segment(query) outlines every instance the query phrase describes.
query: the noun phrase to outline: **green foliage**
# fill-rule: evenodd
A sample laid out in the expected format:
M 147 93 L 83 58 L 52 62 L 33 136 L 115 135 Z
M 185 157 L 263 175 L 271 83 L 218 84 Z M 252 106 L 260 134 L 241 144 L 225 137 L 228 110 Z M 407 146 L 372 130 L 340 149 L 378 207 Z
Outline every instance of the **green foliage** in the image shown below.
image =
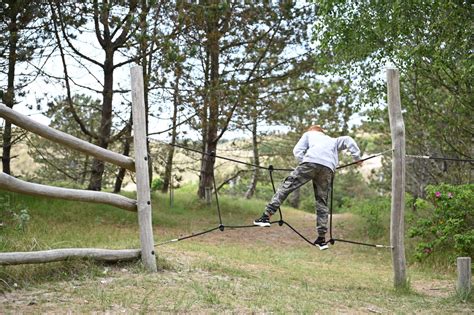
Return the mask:
M 338 172 L 335 176 L 334 181 L 334 185 L 333 200 L 334 204 L 333 208 L 337 209 L 346 207 L 351 205 L 351 200 L 355 199 L 360 200 L 364 200 L 371 197 L 375 195 L 375 191 L 369 187 L 368 183 L 364 180 L 360 172 L 358 172 L 355 168 L 351 168 L 346 172 Z
M 427 199 L 419 199 L 416 201 L 417 211 L 414 224 L 409 230 L 409 236 L 418 240 L 416 252 L 416 258 L 422 261 L 431 255 L 435 255 L 439 257 L 474 256 L 474 207 L 473 203 L 474 197 L 474 184 L 454 186 L 454 185 L 443 184 L 441 185 L 427 187 Z
M 319 19 L 315 26 L 314 38 L 318 45 L 317 59 L 328 74 L 340 76 L 351 82 L 351 91 L 347 97 L 357 96 L 358 103 L 369 110 L 367 114 L 372 130 L 389 135 L 387 110 L 381 107 L 386 94 L 385 82 L 379 72 L 389 64 L 395 65 L 401 72 L 400 87 L 407 139 L 407 153 L 412 154 L 434 155 L 454 157 L 471 156 L 473 130 L 471 121 L 472 111 L 472 26 L 472 7 L 470 1 L 433 1 L 429 0 L 411 1 L 356 1 L 326 0 L 320 2 Z M 429 163 L 424 160 L 419 161 L 407 160 L 407 190 L 417 196 L 423 196 L 425 186 L 430 183 L 446 182 L 460 184 L 469 182 L 470 169 L 461 163 Z M 383 180 L 389 182 L 389 176 L 384 175 Z
M 140 267 L 140 262 L 112 264 L 75 259 L 59 262 L 13 266 L 0 266 L 0 292 L 16 299 L 6 299 L 2 306 L 5 313 L 32 312 L 50 312 L 63 310 L 65 298 L 75 313 L 102 312 L 113 312 L 118 309 L 136 313 L 139 306 L 160 313 L 208 313 L 218 309 L 222 312 L 289 313 L 332 313 L 337 303 L 339 309 L 356 313 L 369 307 L 382 312 L 421 313 L 463 313 L 471 306 L 449 297 L 406 290 L 393 290 L 390 251 L 346 245 L 338 243 L 328 251 L 321 252 L 302 241 L 290 229 L 276 225 L 268 229 L 228 230 L 156 248 L 158 264 L 165 272 L 150 274 Z M 30 225 L 25 234 L 10 230 L 0 232 L 0 237 L 6 236 L 9 241 L 0 251 L 33 250 L 72 247 L 139 248 L 138 228 L 136 214 L 96 204 L 79 203 L 18 195 L 16 200 L 22 200 L 32 213 Z M 208 207 L 197 199 L 194 186 L 186 186 L 177 190 L 174 207 L 169 209 L 165 194 L 153 193 L 153 225 L 160 232 L 155 234 L 157 242 L 216 226 L 215 205 Z M 261 213 L 263 202 L 222 196 L 221 204 L 226 224 L 249 222 Z M 421 271 L 415 267 L 410 268 L 410 275 L 420 283 L 429 284 L 452 283 L 454 273 Z M 288 210 L 284 217 L 296 227 L 313 225 L 300 212 Z M 344 233 L 355 223 L 351 217 L 346 217 Z M 314 304 L 318 298 L 334 302 L 329 304 Z M 330 290 L 321 290 L 321 283 L 330 284 Z M 281 292 L 276 295 L 264 295 L 270 291 Z M 302 304 L 294 305 L 294 300 L 301 300 Z M 83 303 L 74 303 L 70 301 L 88 301 Z M 272 268 L 267 268 L 270 260 Z
M 352 201 L 350 205 L 351 212 L 359 215 L 363 220 L 362 225 L 367 237 L 374 239 L 378 239 L 388 234 L 390 210 L 390 198 L 383 196 L 378 196 L 367 199 L 361 199 Z
M 21 201 L 17 201 L 14 194 L 8 193 L 0 193 L 0 228 L 7 229 L 11 228 L 17 232 L 25 232 L 30 221 L 31 217 L 27 207 L 25 203 Z M 0 245 L 3 240 L 0 236 Z
M 28 223 L 30 219 L 30 216 L 27 209 L 22 209 L 18 212 L 13 212 L 13 217 L 17 222 L 17 229 L 23 231 L 25 230 Z
M 157 177 L 155 178 L 154 178 L 151 184 L 151 189 L 152 191 L 156 191 L 161 190 L 162 186 L 163 188 L 163 183 L 164 183 L 162 179 L 158 177 Z
M 290 82 L 291 86 L 294 90 L 284 95 L 278 100 L 274 100 L 273 109 L 268 114 L 273 122 L 280 123 L 288 126 L 299 135 L 306 131 L 309 126 L 316 124 L 323 126 L 325 130 L 332 134 L 347 134 L 349 130 L 349 121 L 354 112 L 353 101 L 349 93 L 349 84 L 341 80 L 333 82 L 320 82 L 316 79 L 307 79 L 303 80 L 299 79 Z

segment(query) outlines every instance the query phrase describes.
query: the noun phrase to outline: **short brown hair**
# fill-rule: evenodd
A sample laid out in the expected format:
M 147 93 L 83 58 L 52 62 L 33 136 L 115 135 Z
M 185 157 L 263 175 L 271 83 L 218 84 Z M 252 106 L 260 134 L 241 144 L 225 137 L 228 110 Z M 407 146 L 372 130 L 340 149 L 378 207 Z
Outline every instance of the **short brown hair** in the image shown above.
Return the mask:
M 309 127 L 308 130 L 309 131 L 315 131 L 324 132 L 324 129 L 319 125 L 313 125 Z

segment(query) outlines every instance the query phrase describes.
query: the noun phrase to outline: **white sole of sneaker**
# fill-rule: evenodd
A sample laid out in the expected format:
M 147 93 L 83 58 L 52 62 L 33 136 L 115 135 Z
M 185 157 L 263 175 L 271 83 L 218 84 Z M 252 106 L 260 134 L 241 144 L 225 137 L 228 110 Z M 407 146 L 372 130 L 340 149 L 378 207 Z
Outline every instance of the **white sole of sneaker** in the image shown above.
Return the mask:
M 266 223 L 256 222 L 254 220 L 253 224 L 257 226 L 264 227 L 270 227 L 271 225 L 270 223 Z
M 325 245 L 316 245 L 318 246 L 320 250 L 325 250 L 329 249 L 329 247 L 326 243 Z

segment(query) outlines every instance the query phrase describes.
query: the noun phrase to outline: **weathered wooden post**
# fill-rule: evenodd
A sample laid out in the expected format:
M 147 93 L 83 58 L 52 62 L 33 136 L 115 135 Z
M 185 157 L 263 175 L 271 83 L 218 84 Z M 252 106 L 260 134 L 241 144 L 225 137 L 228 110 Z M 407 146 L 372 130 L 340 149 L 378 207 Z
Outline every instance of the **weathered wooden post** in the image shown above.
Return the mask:
M 144 88 L 142 66 L 133 66 L 131 70 L 132 100 L 132 106 L 134 143 L 137 190 L 137 201 L 138 219 L 140 232 L 141 250 L 141 255 L 142 261 L 146 269 L 151 272 L 156 272 L 157 270 L 154 247 L 154 242 L 152 226 L 151 211 L 151 198 L 149 182 L 148 159 L 146 141 L 146 123 L 144 99 Z
M 392 156 L 392 181 L 391 218 L 390 235 L 392 250 L 392 258 L 394 273 L 394 287 L 401 288 L 407 286 L 406 275 L 406 263 L 404 241 L 404 210 L 405 200 L 404 196 L 405 192 L 405 130 L 401 107 L 399 77 L 399 71 L 396 69 L 387 69 L 387 88 L 389 116 L 393 151 Z
M 458 257 L 457 260 L 457 267 L 458 279 L 456 289 L 458 294 L 462 296 L 466 296 L 466 297 L 470 294 L 471 288 L 471 257 Z

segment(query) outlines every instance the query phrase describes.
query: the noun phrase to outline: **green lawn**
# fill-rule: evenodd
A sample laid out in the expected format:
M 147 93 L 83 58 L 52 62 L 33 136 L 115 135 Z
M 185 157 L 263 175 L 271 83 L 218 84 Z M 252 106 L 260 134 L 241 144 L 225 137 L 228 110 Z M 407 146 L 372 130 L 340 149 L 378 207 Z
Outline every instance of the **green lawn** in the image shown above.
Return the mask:
M 398 291 L 393 289 L 390 251 L 383 249 L 376 249 L 338 243 L 326 251 L 320 251 L 302 241 L 286 227 L 276 227 L 218 231 L 192 239 L 156 248 L 160 273 L 147 274 L 138 262 L 114 264 L 103 264 L 77 260 L 37 265 L 0 267 L 0 309 L 5 313 L 44 312 L 132 312 L 253 313 L 439 313 L 473 313 L 472 298 L 464 302 L 454 295 L 455 272 L 409 265 L 410 290 Z M 136 214 L 104 206 L 14 195 L 10 199 L 10 207 L 1 211 L 0 251 L 37 250 L 70 247 L 139 248 Z M 207 207 L 196 199 L 193 188 L 185 188 L 176 192 L 174 208 L 170 208 L 167 196 L 157 194 L 153 196 L 153 223 L 156 242 L 218 226 L 217 212 L 214 206 Z M 261 213 L 265 202 L 226 197 L 220 197 L 224 224 L 248 224 Z M 284 208 L 285 219 L 313 239 L 314 218 L 311 214 Z M 335 232 L 348 237 L 357 219 L 348 214 L 335 218 Z M 25 207 L 31 217 L 23 231 L 10 211 L 18 212 Z

